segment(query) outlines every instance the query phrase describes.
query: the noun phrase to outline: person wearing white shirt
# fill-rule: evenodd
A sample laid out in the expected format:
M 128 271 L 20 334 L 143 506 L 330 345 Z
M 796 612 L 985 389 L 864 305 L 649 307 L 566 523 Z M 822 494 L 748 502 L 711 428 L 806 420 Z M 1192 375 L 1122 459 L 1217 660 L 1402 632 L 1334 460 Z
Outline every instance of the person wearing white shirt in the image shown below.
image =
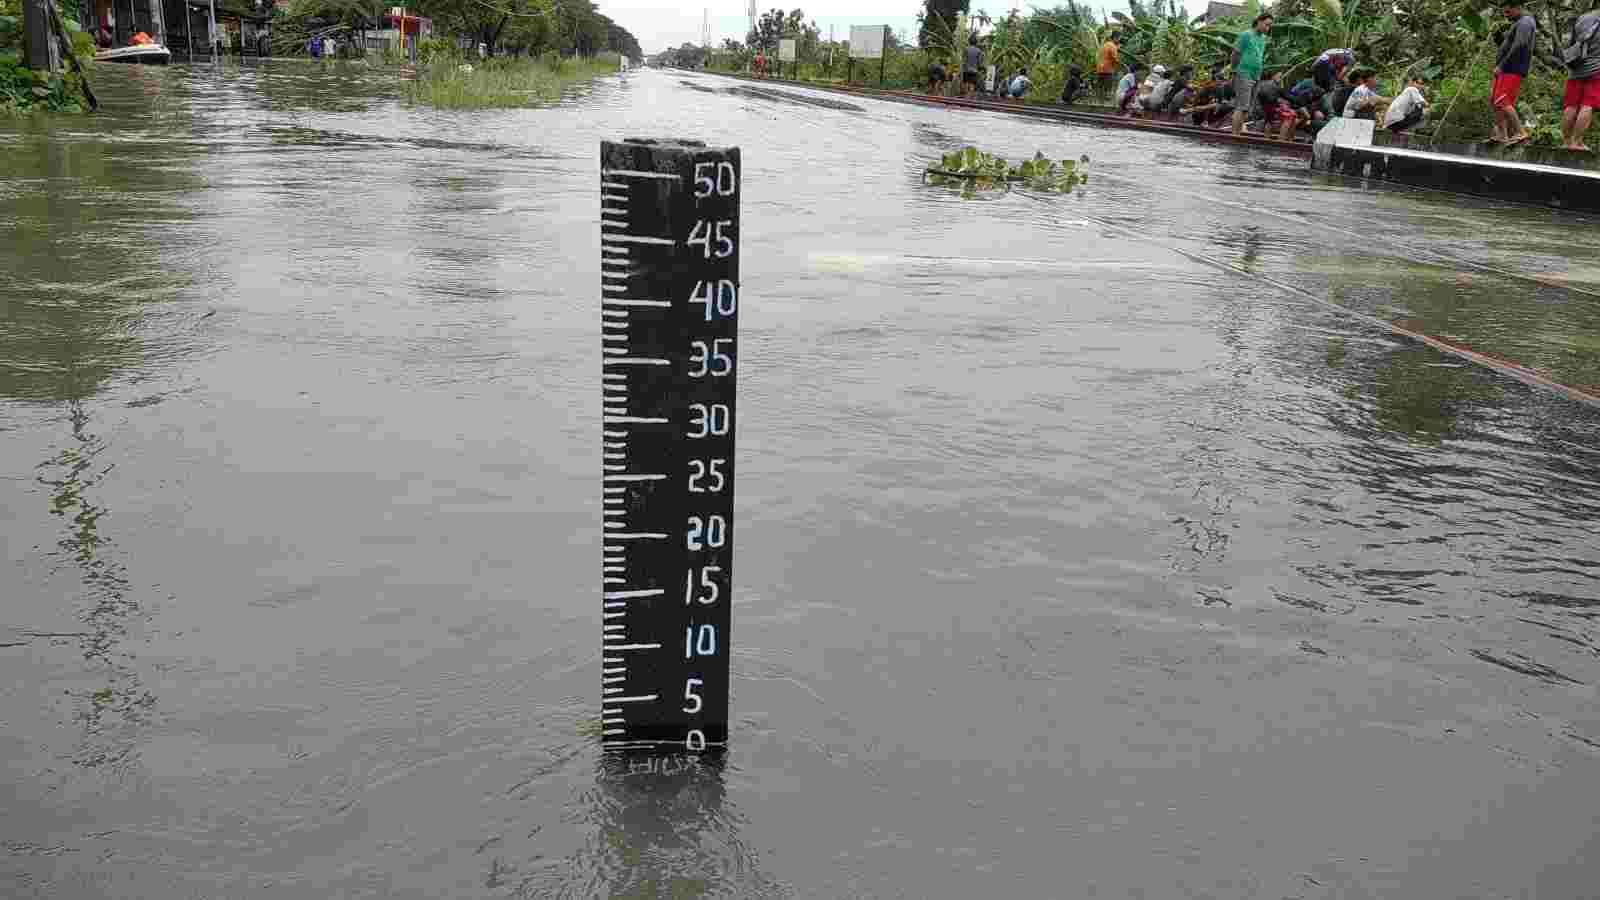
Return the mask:
M 1342 113 L 1343 117 L 1352 119 L 1359 118 L 1373 119 L 1374 115 L 1372 108 L 1376 105 L 1379 98 L 1376 92 L 1377 73 L 1370 69 L 1361 74 L 1359 84 L 1351 94 Z
M 1407 87 L 1391 104 L 1384 118 L 1383 127 L 1391 133 L 1401 134 L 1422 121 L 1429 106 L 1428 102 L 1422 92 L 1426 85 L 1425 78 L 1419 75 L 1411 78 Z

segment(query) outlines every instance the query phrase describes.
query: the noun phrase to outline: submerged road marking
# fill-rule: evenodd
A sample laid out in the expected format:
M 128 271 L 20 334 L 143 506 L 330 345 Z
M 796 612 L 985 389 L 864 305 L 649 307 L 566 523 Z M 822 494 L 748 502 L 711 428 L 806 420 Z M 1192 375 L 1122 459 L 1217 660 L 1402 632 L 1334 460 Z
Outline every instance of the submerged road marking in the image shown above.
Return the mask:
M 1163 244 L 1163 248 L 1210 267 L 1248 277 L 1290 293 L 1299 295 L 1319 305 L 1360 321 L 1427 345 L 1448 355 L 1454 356 L 1532 386 L 1548 390 L 1587 405 L 1600 408 L 1600 396 L 1550 379 L 1520 364 L 1498 360 L 1485 354 L 1350 308 L 1318 296 L 1304 289 L 1245 269 L 1236 265 Z M 1099 217 L 1079 212 L 1086 218 L 1114 231 L 1147 242 L 1148 236 L 1127 227 Z M 1044 198 L 1027 193 L 1025 189 L 1018 189 L 1018 195 L 1044 203 Z

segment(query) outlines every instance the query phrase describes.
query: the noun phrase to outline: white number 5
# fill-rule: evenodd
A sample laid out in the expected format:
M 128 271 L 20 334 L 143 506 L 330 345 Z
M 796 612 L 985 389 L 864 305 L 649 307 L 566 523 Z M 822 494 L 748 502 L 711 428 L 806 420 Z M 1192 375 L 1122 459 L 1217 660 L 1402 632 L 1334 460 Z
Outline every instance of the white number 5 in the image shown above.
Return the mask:
M 684 697 L 690 703 L 682 708 L 685 713 L 697 713 L 703 708 L 703 699 L 694 691 L 694 687 L 703 685 L 703 680 L 698 678 L 689 678 L 685 684 Z

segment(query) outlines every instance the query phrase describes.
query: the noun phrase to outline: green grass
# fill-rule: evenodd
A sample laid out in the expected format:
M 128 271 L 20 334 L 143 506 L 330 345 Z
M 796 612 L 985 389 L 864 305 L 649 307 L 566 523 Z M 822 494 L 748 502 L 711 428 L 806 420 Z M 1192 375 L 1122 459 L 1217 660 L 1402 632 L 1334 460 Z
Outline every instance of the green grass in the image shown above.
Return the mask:
M 471 63 L 471 72 L 462 71 L 458 60 L 441 59 L 422 70 L 416 79 L 405 83 L 404 93 L 413 102 L 448 109 L 514 108 L 540 105 L 558 99 L 566 86 L 618 71 L 619 56 L 607 53 L 590 58 L 557 59 L 547 56 L 534 59 L 496 59 Z

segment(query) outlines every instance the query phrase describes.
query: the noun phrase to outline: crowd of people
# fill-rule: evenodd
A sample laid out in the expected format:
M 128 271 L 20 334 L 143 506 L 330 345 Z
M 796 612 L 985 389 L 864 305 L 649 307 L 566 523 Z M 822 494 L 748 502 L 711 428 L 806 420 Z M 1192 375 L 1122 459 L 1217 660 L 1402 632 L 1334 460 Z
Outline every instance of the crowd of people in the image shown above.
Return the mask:
M 1145 66 L 1137 61 L 1121 66 L 1121 36 L 1113 32 L 1099 50 L 1093 74 L 1069 66 L 1058 102 L 1069 105 L 1094 96 L 1111 101 L 1122 114 L 1139 117 L 1169 114 L 1201 127 L 1229 128 L 1238 136 L 1254 125 L 1263 136 L 1292 141 L 1298 132 L 1314 133 L 1335 118 L 1371 119 L 1391 134 L 1406 134 L 1425 122 L 1431 108 L 1428 79 L 1418 71 L 1408 76 L 1391 97 L 1381 91 L 1376 70 L 1359 65 L 1352 48 L 1329 48 L 1314 59 L 1308 76 L 1290 81 L 1283 70 L 1266 66 L 1266 51 L 1274 21 L 1273 14 L 1263 13 L 1235 37 L 1230 61 L 1212 67 L 1205 77 L 1198 77 L 1194 66 Z M 1537 23 L 1518 3 L 1506 3 L 1501 10 L 1512 25 L 1496 56 L 1490 93 L 1495 125 L 1488 141 L 1516 146 L 1530 138 L 1515 109 L 1521 85 L 1530 70 Z M 1588 151 L 1582 140 L 1600 103 L 1600 10 L 1578 18 L 1567 37 L 1562 60 L 1568 72 L 1563 103 L 1563 143 L 1568 149 Z M 974 35 L 962 53 L 960 96 L 976 95 L 984 63 L 983 54 Z M 991 94 L 999 100 L 1022 100 L 1034 85 L 1025 68 L 996 75 Z M 950 79 L 942 65 L 932 64 L 928 73 L 928 93 L 941 95 Z
M 1404 134 L 1422 122 L 1431 106 L 1426 95 L 1427 79 L 1420 74 L 1413 75 L 1395 98 L 1380 95 L 1375 70 L 1358 66 L 1353 49 L 1331 47 L 1315 58 L 1308 76 L 1289 82 L 1282 71 L 1265 66 L 1265 49 L 1273 22 L 1272 14 L 1262 14 L 1236 38 L 1230 63 L 1213 66 L 1206 77 L 1197 79 L 1194 66 L 1182 66 L 1175 72 L 1158 63 L 1142 81 L 1143 66 L 1133 62 L 1112 93 L 1119 111 L 1135 117 L 1169 112 L 1199 127 L 1229 128 L 1237 135 L 1256 122 L 1264 136 L 1291 141 L 1299 130 L 1314 132 L 1338 117 L 1374 119 L 1389 133 Z M 1111 38 L 1101 56 L 1101 68 L 1115 64 L 1116 36 Z M 1097 71 L 1101 85 L 1107 72 Z

